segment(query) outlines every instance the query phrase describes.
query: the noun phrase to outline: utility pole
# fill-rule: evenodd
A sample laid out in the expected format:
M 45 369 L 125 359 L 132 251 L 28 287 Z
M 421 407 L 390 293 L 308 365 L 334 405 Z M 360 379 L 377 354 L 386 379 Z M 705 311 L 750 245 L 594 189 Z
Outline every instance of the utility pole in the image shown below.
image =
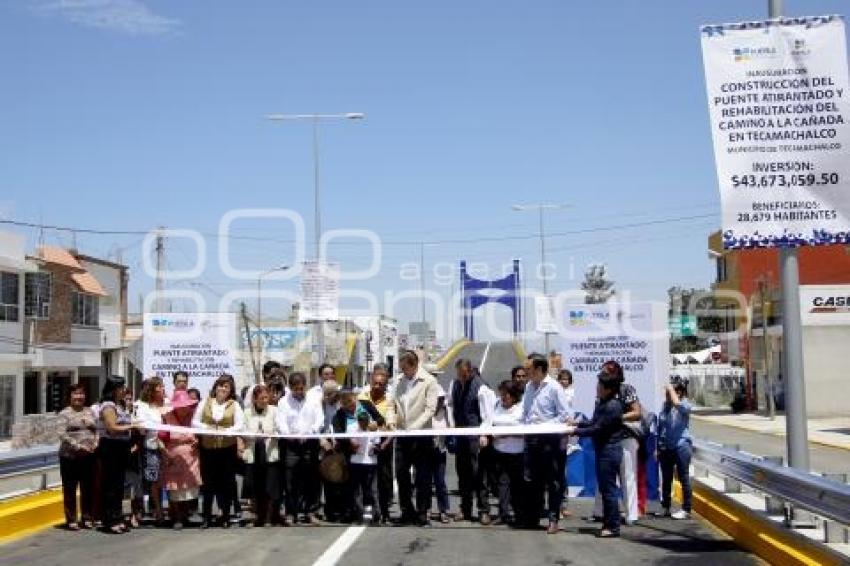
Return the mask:
M 163 278 L 164 260 L 164 238 L 160 228 L 157 229 L 156 246 L 156 269 L 155 292 L 155 311 L 159 313 L 163 311 L 162 301 L 162 297 L 164 282 Z
M 262 378 L 259 368 L 259 365 L 254 352 L 254 349 L 250 334 L 250 326 L 245 303 L 241 301 L 240 306 L 240 313 L 251 359 L 252 366 L 255 377 L 255 383 L 260 385 Z
M 514 211 L 524 211 L 537 210 L 538 214 L 541 263 L 539 273 L 542 280 L 543 294 L 551 311 L 552 306 L 549 295 L 548 288 L 548 281 L 545 240 L 544 210 L 559 210 L 567 207 L 569 205 L 559 204 L 552 204 L 539 203 L 539 204 L 522 205 L 516 204 L 511 206 Z M 550 333 L 544 331 L 544 347 L 547 357 L 550 352 Z
M 800 308 L 798 249 L 793 247 L 782 247 L 780 251 L 781 292 L 782 296 L 784 377 L 786 395 L 785 400 L 787 452 L 788 465 L 806 472 L 810 471 L 804 372 L 802 341 L 802 324 Z M 781 18 L 783 10 L 782 0 L 769 0 L 768 5 L 769 19 Z
M 424 251 L 425 246 L 424 242 L 420 242 L 420 282 L 421 304 L 421 319 L 423 323 L 427 321 L 426 316 L 425 284 L 425 274 Z

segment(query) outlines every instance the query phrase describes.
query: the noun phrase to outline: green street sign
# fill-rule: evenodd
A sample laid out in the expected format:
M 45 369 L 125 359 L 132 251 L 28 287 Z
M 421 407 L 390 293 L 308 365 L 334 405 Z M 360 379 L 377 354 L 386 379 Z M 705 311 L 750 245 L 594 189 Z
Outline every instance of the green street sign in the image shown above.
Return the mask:
M 672 336 L 676 337 L 691 336 L 696 335 L 697 329 L 697 323 L 696 316 L 692 315 L 674 315 L 669 317 L 669 330 Z

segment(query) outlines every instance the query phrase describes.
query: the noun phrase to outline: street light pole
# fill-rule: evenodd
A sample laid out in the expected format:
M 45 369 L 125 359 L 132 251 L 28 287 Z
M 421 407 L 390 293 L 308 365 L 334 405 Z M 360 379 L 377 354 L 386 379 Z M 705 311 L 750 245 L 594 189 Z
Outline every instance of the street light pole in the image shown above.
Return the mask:
M 257 317 L 258 339 L 258 347 L 257 349 L 259 362 L 262 362 L 262 355 L 264 347 L 262 312 L 262 292 L 261 288 L 263 278 L 272 273 L 289 269 L 289 265 L 281 265 L 261 273 L 258 277 L 257 282 Z
M 783 347 L 784 367 L 787 456 L 789 466 L 808 472 L 810 468 L 808 438 L 802 339 L 802 326 L 799 291 L 799 273 L 798 250 L 793 247 L 782 247 L 780 251 L 780 259 L 783 329 Z M 782 0 L 768 0 L 769 19 L 781 18 L 783 9 Z
M 321 265 L 323 260 L 320 246 L 322 230 L 321 225 L 320 169 L 319 136 L 319 121 L 324 120 L 340 119 L 347 120 L 361 120 L 365 118 L 365 113 L 359 112 L 349 112 L 347 113 L 325 114 L 282 114 L 278 113 L 265 115 L 268 120 L 275 121 L 308 120 L 312 122 L 312 142 L 314 173 L 314 224 L 315 232 L 314 236 L 315 256 L 317 264 Z M 317 343 L 319 362 L 323 363 L 325 359 L 324 326 L 323 321 L 317 321 Z
M 547 263 L 546 264 L 545 246 L 544 217 L 543 206 L 538 206 L 539 218 L 540 251 L 541 255 L 541 273 L 543 288 L 543 293 L 548 303 L 549 298 L 548 287 L 548 279 L 546 271 Z M 545 354 L 548 360 L 550 349 L 550 337 L 549 332 L 544 332 L 544 346 Z
M 513 205 L 512 209 L 518 211 L 538 210 L 541 265 L 540 273 L 542 280 L 543 294 L 547 301 L 549 300 L 548 285 L 548 275 L 546 271 L 547 264 L 546 259 L 545 237 L 544 210 L 556 210 L 566 208 L 568 205 L 560 204 L 550 204 L 538 203 L 540 204 L 520 205 Z M 544 347 L 547 357 L 550 351 L 550 333 L 544 331 Z
M 315 229 L 314 242 L 316 258 L 321 262 L 321 251 L 320 247 L 321 233 L 321 209 L 320 186 L 320 166 L 319 143 L 319 118 L 314 116 L 312 120 L 313 144 L 314 178 L 314 225 Z
M 314 240 L 316 260 L 321 260 L 320 243 L 322 231 L 321 226 L 320 170 L 319 133 L 319 121 L 336 119 L 351 120 L 361 120 L 365 118 L 365 114 L 360 112 L 350 112 L 348 113 L 326 114 L 287 114 L 275 113 L 266 115 L 267 120 L 277 121 L 309 120 L 312 125 L 312 145 L 314 172 L 314 225 L 315 231 Z

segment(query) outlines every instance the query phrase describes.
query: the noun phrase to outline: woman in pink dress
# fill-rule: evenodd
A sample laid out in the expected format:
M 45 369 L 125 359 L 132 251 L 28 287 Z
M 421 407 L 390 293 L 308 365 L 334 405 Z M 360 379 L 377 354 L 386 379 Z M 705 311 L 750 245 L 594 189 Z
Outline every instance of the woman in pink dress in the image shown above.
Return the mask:
M 165 455 L 163 466 L 164 486 L 168 493 L 169 512 L 173 520 L 174 529 L 181 530 L 188 516 L 190 502 L 197 499 L 201 482 L 198 441 L 194 434 L 161 431 L 159 435 L 165 446 Z M 162 417 L 165 424 L 170 425 L 190 427 L 197 401 L 192 399 L 186 391 L 177 390 L 174 394 L 171 404 L 171 410 Z

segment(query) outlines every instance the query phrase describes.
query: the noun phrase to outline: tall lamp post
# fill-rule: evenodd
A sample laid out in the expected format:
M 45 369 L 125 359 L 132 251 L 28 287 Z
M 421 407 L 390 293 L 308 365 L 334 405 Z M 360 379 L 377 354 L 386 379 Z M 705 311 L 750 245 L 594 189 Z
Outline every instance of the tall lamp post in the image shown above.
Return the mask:
M 258 346 L 258 356 L 259 362 L 262 362 L 262 358 L 264 343 L 263 335 L 262 306 L 262 279 L 269 275 L 276 272 L 288 270 L 289 266 L 284 264 L 265 271 L 260 274 L 257 279 L 257 323 L 259 343 Z
M 312 122 L 312 144 L 314 168 L 314 197 L 315 259 L 320 265 L 322 261 L 320 244 L 322 231 L 321 226 L 320 170 L 319 135 L 319 122 L 329 120 L 361 120 L 365 118 L 365 113 L 359 112 L 349 112 L 347 113 L 323 114 L 290 114 L 274 113 L 265 115 L 267 120 L 274 121 L 285 121 L 306 120 Z M 318 339 L 317 343 L 319 352 L 320 363 L 324 362 L 325 355 L 324 340 L 324 322 L 318 321 Z
M 782 338 L 784 362 L 783 367 L 785 390 L 786 436 L 788 465 L 806 472 L 810 470 L 804 369 L 802 339 L 802 325 L 800 307 L 798 250 L 793 247 L 784 247 L 780 249 L 780 274 L 782 301 L 783 334 Z M 783 0 L 768 0 L 768 14 L 771 19 L 781 18 L 783 10 Z
M 539 203 L 537 204 L 528 204 L 526 205 L 514 204 L 511 208 L 516 211 L 532 211 L 536 210 L 538 214 L 541 262 L 541 268 L 540 275 L 542 280 L 544 297 L 549 301 L 548 286 L 548 275 L 546 272 L 546 256 L 545 237 L 544 214 L 544 210 L 559 210 L 569 207 L 565 204 Z M 549 333 L 544 331 L 544 343 L 545 355 L 548 356 L 550 351 L 550 346 Z

